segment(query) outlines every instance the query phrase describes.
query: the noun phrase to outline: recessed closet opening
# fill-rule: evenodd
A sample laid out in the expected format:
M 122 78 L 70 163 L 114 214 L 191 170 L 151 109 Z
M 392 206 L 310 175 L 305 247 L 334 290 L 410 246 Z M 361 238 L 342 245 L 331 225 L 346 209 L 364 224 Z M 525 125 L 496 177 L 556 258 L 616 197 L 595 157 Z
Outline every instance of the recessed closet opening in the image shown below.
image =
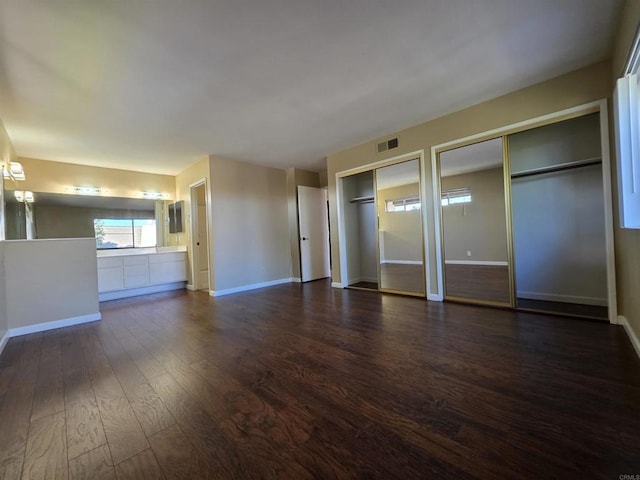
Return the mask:
M 344 199 L 343 210 L 347 251 L 347 261 L 348 273 L 346 285 L 350 287 L 378 290 L 377 259 L 377 234 L 375 201 L 374 172 L 369 171 L 343 178 L 342 184 Z
M 583 114 L 480 142 L 438 151 L 436 166 L 440 194 L 441 254 L 445 300 L 505 306 L 532 311 L 615 321 L 615 276 L 612 251 L 611 195 L 607 145 L 602 145 L 606 132 L 606 112 L 592 110 Z
M 595 113 L 508 136 L 511 179 L 516 298 L 517 308 L 582 316 L 606 320 L 608 316 L 607 303 L 607 268 L 602 163 L 599 116 Z
M 342 239 L 341 248 L 343 285 L 350 288 L 358 288 L 425 297 L 425 281 L 423 227 L 422 219 L 423 211 L 420 183 L 420 162 L 418 158 L 412 158 L 351 175 L 345 175 L 339 178 Z

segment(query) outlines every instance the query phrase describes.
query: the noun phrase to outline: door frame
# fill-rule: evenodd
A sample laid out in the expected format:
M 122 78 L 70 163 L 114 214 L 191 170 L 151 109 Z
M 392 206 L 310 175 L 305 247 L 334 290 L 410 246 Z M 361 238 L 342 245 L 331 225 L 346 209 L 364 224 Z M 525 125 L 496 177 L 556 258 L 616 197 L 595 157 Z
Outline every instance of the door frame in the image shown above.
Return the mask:
M 434 203 L 433 217 L 436 229 L 435 241 L 436 263 L 436 272 L 438 295 L 440 302 L 444 299 L 443 263 L 442 246 L 442 224 L 440 198 L 441 194 L 440 187 L 438 165 L 440 152 L 495 138 L 501 137 L 593 113 L 599 113 L 602 162 L 602 174 L 604 206 L 605 240 L 607 263 L 607 298 L 609 323 L 618 324 L 615 264 L 613 206 L 609 136 L 609 125 L 607 99 L 602 99 L 562 110 L 480 133 L 432 146 L 431 151 L 432 184 Z
M 199 276 L 198 274 L 201 260 L 197 252 L 196 240 L 198 233 L 198 209 L 196 189 L 202 186 L 205 188 L 205 205 L 207 226 L 206 230 L 207 244 L 208 290 L 210 294 L 214 290 L 212 281 L 213 277 L 211 230 L 210 226 L 211 218 L 210 193 L 208 183 L 206 177 L 201 179 L 189 185 L 190 198 L 191 232 L 190 244 L 191 252 L 191 286 L 190 290 L 199 290 Z

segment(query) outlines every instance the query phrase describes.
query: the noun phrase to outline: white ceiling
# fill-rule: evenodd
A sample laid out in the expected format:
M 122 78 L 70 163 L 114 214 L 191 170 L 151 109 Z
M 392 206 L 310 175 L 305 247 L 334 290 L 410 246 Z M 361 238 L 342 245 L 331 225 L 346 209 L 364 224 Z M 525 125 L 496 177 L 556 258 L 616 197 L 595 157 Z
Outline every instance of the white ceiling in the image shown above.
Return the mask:
M 291 166 L 321 170 L 326 155 L 610 57 L 623 0 L 174 0 L 3 0 L 0 4 L 0 115 L 20 156 L 161 173 L 174 174 L 208 153 L 282 168 Z

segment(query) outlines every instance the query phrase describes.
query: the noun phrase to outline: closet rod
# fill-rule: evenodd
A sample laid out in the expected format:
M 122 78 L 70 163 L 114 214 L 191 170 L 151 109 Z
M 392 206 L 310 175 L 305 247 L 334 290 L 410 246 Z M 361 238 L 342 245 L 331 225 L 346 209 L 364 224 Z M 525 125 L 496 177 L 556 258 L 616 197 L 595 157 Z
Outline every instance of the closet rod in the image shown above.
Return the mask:
M 360 204 L 367 203 L 374 203 L 374 197 L 372 196 L 366 196 L 362 197 L 357 197 L 350 200 L 350 203 L 356 203 Z
M 528 170 L 512 174 L 510 178 L 514 179 L 537 175 L 557 172 L 590 166 L 603 163 L 601 157 L 596 157 L 596 158 L 564 163 L 536 169 Z

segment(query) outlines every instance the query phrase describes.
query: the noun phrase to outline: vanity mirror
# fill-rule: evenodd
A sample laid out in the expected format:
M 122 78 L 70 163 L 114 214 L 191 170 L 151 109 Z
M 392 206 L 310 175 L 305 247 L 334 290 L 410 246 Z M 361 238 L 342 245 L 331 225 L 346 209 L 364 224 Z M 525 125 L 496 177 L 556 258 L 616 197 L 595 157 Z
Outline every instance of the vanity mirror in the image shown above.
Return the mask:
M 7 240 L 32 238 L 36 239 L 96 237 L 98 249 L 145 247 L 162 246 L 166 245 L 166 202 L 162 200 L 121 198 L 100 196 L 59 194 L 39 192 L 32 192 L 31 202 L 20 190 L 5 189 L 6 211 L 6 236 Z

